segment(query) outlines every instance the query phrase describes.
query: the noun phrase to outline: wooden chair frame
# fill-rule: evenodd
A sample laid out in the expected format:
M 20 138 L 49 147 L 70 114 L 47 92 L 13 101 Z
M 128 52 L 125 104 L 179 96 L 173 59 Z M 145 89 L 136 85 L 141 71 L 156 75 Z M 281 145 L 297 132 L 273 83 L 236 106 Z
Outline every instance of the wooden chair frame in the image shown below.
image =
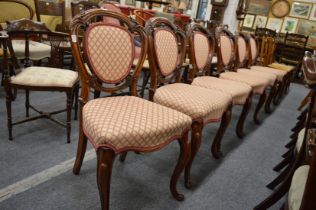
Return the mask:
M 23 1 L 17 0 L 0 0 L 0 2 L 8 2 L 20 4 L 26 7 L 29 11 L 30 15 L 29 19 L 33 19 L 34 13 L 34 12 L 31 6 Z
M 197 23 L 191 23 L 188 28 L 187 32 L 187 36 L 189 41 L 189 52 L 190 62 L 193 68 L 189 71 L 189 80 L 188 78 L 189 83 L 193 83 L 192 82 L 195 77 L 209 75 L 208 72 L 210 70 L 212 62 L 213 55 L 215 50 L 215 39 L 211 33 L 205 28 L 199 24 Z M 205 69 L 199 69 L 196 63 L 195 51 L 194 44 L 194 34 L 195 32 L 199 32 L 203 34 L 208 37 L 209 43 L 210 44 L 209 49 L 210 49 L 207 63 L 204 68 Z M 251 91 L 244 105 L 236 127 L 236 132 L 237 136 L 241 138 L 245 135 L 243 130 L 245 121 L 251 107 L 253 93 Z
M 71 87 L 61 87 L 47 86 L 41 87 L 37 86 L 21 85 L 11 83 L 11 76 L 8 68 L 4 68 L 4 87 L 6 94 L 6 102 L 8 119 L 9 139 L 12 140 L 12 126 L 42 118 L 46 118 L 66 128 L 67 130 L 67 143 L 70 143 L 71 123 L 71 112 L 74 96 L 75 98 L 75 113 L 77 112 L 77 101 L 76 97 L 79 86 L 79 80 Z M 69 38 L 63 34 L 51 32 L 46 28 L 44 24 L 25 19 L 16 21 L 12 22 L 9 24 L 7 29 L 9 37 L 8 47 L 10 51 L 10 60 L 12 60 L 12 64 L 16 70 L 14 74 L 18 73 L 20 68 L 18 63 L 11 43 L 12 39 L 24 37 L 25 43 L 25 61 L 24 66 L 27 67 L 31 65 L 29 58 L 29 40 L 44 40 L 49 42 L 52 48 L 51 53 L 52 58 L 49 63 L 52 66 L 58 62 L 58 45 Z M 52 91 L 65 92 L 67 96 L 67 107 L 66 109 L 49 112 L 40 111 L 30 104 L 29 99 L 29 91 Z M 26 96 L 25 106 L 26 110 L 26 119 L 15 122 L 12 123 L 11 104 L 15 99 L 15 94 L 13 94 L 12 90 L 16 91 L 17 89 L 21 89 L 25 90 Z M 67 111 L 67 119 L 66 123 L 63 123 L 51 116 Z M 40 114 L 37 116 L 29 117 L 29 108 Z M 6 55 L 4 59 L 8 59 L 8 55 Z M 75 114 L 75 119 L 78 116 Z
M 164 18 L 153 18 L 147 21 L 145 29 L 147 34 L 149 38 L 149 50 L 148 54 L 151 74 L 150 95 L 149 93 L 150 100 L 153 100 L 154 94 L 158 87 L 172 83 L 179 83 L 181 78 L 181 70 L 184 60 L 186 52 L 186 37 L 183 31 L 178 27 L 173 24 L 168 20 Z M 176 36 L 178 43 L 178 63 L 173 72 L 166 76 L 161 71 L 158 64 L 158 58 L 155 51 L 154 42 L 154 34 L 157 29 L 162 29 L 167 30 L 172 33 Z M 204 126 L 203 122 L 194 119 L 191 129 L 192 129 L 191 136 L 191 156 L 189 162 L 186 167 L 185 172 L 185 184 L 186 188 L 192 188 L 191 175 L 191 170 L 192 164 L 197 153 L 200 147 L 202 138 L 202 130 Z M 220 126 L 213 140 L 211 151 L 215 158 L 219 158 L 222 156 L 221 147 L 221 141 L 226 130 L 230 122 L 231 118 L 231 104 L 227 109 L 222 116 Z
M 137 85 L 138 79 L 141 73 L 142 67 L 146 57 L 148 44 L 148 39 L 142 27 L 131 22 L 128 17 L 122 14 L 111 11 L 99 9 L 91 9 L 93 10 L 86 11 L 76 16 L 71 23 L 70 28 L 71 28 L 72 48 L 79 73 L 82 82 L 82 86 L 80 98 L 80 104 L 79 139 L 76 160 L 73 169 L 73 174 L 79 174 L 85 153 L 87 144 L 87 136 L 83 133 L 82 109 L 89 100 L 90 92 L 90 88 L 93 88 L 99 91 L 113 93 L 129 87 L 131 96 L 138 96 L 137 89 Z M 133 71 L 132 71 L 122 80 L 114 84 L 108 84 L 100 79 L 94 71 L 83 52 L 82 45 L 82 41 L 79 35 L 80 31 L 88 29 L 89 25 L 93 24 L 97 18 L 95 17 L 108 17 L 118 19 L 124 28 L 125 27 L 131 33 L 138 33 L 142 41 L 141 52 L 140 57 Z M 131 148 L 119 152 L 107 147 L 103 146 L 97 149 L 97 180 L 102 209 L 109 210 L 110 184 L 112 167 L 116 155 L 121 154 L 121 161 L 123 161 L 128 151 L 143 152 L 153 152 L 162 148 L 148 149 L 143 149 Z M 180 145 L 180 155 L 175 169 L 172 175 L 170 183 L 170 190 L 175 199 L 182 201 L 185 197 L 177 191 L 176 185 L 181 173 L 184 169 L 187 163 L 190 151 L 189 150 L 188 132 L 186 132 L 178 141 Z M 89 73 L 85 65 L 86 61 L 91 69 L 91 74 Z

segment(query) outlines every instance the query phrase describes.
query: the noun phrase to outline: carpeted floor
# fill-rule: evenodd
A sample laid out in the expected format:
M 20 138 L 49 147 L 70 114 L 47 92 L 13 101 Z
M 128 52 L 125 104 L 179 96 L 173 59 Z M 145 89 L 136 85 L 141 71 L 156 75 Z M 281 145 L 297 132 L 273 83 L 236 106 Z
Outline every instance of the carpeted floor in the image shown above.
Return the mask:
M 125 163 L 115 162 L 113 173 L 111 189 L 111 209 L 146 210 L 152 209 L 171 210 L 179 209 L 184 210 L 224 210 L 228 209 L 241 210 L 251 209 L 271 192 L 264 186 L 278 174 L 272 171 L 273 166 L 281 160 L 280 155 L 286 151 L 284 145 L 289 140 L 290 130 L 295 123 L 298 114 L 296 107 L 308 91 L 301 85 L 293 84 L 289 93 L 271 115 L 261 112 L 260 117 L 264 122 L 259 126 L 254 124 L 252 119 L 253 109 L 248 117 L 245 128 L 247 135 L 244 139 L 238 139 L 235 134 L 235 126 L 241 110 L 238 106 L 234 108 L 232 121 L 223 139 L 222 148 L 224 155 L 220 160 L 216 160 L 211 156 L 210 149 L 211 141 L 219 124 L 211 124 L 205 127 L 203 134 L 203 142 L 192 169 L 193 190 L 188 190 L 183 187 L 183 178 L 179 183 L 179 190 L 185 194 L 185 201 L 179 202 L 174 200 L 169 191 L 169 180 L 177 158 L 179 150 L 176 141 L 165 149 L 156 153 L 136 155 L 130 152 Z M 11 185 L 18 187 L 16 183 L 40 172 L 46 173 L 46 169 L 53 168 L 75 156 L 78 134 L 78 121 L 72 121 L 72 144 L 66 144 L 66 133 L 65 129 L 45 119 L 35 121 L 13 127 L 14 140 L 9 142 L 7 133 L 5 100 L 3 89 L 0 90 L 0 191 Z M 21 209 L 25 210 L 34 209 L 100 209 L 100 205 L 96 181 L 96 158 L 84 162 L 80 176 L 74 176 L 69 168 L 57 176 L 49 177 L 47 181 L 28 187 L 26 191 L 6 196 L 0 194 L 0 210 L 7 210 Z M 47 109 L 62 108 L 66 105 L 65 96 L 61 93 L 31 93 L 31 102 Z M 24 94 L 19 92 L 18 97 L 13 106 L 14 117 L 24 116 Z M 63 121 L 66 115 L 62 114 L 58 117 Z M 281 203 L 277 204 L 273 209 L 278 209 Z M 254 99 L 254 104 L 258 103 Z M 91 151 L 91 146 L 87 149 Z

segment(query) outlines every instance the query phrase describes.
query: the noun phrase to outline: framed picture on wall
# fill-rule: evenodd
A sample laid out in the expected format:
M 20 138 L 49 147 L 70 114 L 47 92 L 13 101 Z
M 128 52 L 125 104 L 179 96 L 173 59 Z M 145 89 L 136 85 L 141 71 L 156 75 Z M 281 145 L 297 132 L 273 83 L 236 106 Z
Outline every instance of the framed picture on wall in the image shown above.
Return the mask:
M 251 14 L 246 14 L 243 21 L 243 27 L 248 28 L 252 28 L 255 18 L 255 15 Z
M 313 4 L 313 6 L 310 17 L 310 20 L 312 20 L 316 21 L 316 4 Z
M 316 31 L 316 25 L 315 21 L 305 20 L 300 20 L 298 25 L 297 32 L 297 33 L 302 34 L 306 36 L 308 36 L 315 33 Z
M 254 29 L 259 28 L 264 28 L 266 25 L 267 21 L 267 17 L 265 16 L 263 16 L 257 15 L 254 23 L 253 26 Z
M 246 9 L 248 14 L 249 13 L 265 16 L 268 16 L 269 10 L 271 5 L 271 1 L 261 0 L 248 0 Z
M 284 19 L 281 31 L 281 33 L 295 33 L 296 31 L 296 30 L 298 23 L 298 19 L 296 18 L 287 17 L 285 18 Z
M 274 18 L 270 17 L 267 22 L 266 27 L 267 28 L 272 30 L 276 30 L 278 32 L 280 31 L 282 24 L 283 20 L 278 18 Z
M 290 13 L 290 16 L 295 17 L 308 19 L 310 15 L 312 7 L 312 4 L 308 3 L 298 2 L 293 2 L 292 5 Z

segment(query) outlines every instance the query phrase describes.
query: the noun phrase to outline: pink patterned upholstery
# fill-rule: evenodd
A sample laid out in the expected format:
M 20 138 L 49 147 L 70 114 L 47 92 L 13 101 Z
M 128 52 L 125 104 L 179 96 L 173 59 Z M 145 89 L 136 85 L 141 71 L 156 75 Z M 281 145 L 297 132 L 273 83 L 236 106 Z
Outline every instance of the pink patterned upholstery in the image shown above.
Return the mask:
M 177 40 L 174 34 L 169 31 L 165 29 L 159 29 L 155 31 L 154 38 L 154 45 L 157 56 L 158 64 L 161 72 L 164 76 L 168 76 L 169 75 L 175 70 L 178 60 L 178 51 Z
M 232 50 L 232 46 L 233 48 L 231 41 L 229 37 L 225 35 L 221 35 L 220 38 L 220 42 L 221 48 L 220 46 L 221 51 L 222 59 L 224 65 L 228 65 L 230 61 L 233 51 Z
M 267 72 L 257 71 L 252 70 L 248 69 L 238 69 L 237 72 L 243 74 L 251 75 L 255 77 L 256 76 L 258 77 L 267 79 L 269 81 L 269 85 L 272 86 L 273 86 L 276 80 L 277 80 L 277 76 L 275 74 Z
M 93 144 L 95 148 L 106 146 L 111 148 L 117 152 L 120 152 L 133 149 L 137 149 L 139 151 L 158 149 L 164 146 L 172 140 L 181 137 L 182 133 L 189 130 L 192 122 L 190 117 L 177 111 L 154 103 L 146 100 L 131 96 L 123 96 L 119 97 L 114 97 L 102 98 L 89 101 L 83 108 L 83 129 L 85 134 Z
M 84 41 L 84 49 L 86 53 L 89 63 L 92 67 L 91 71 L 92 71 L 103 81 L 109 83 L 116 83 L 120 81 L 126 77 L 130 71 L 133 62 L 134 56 L 134 44 L 133 39 L 130 33 L 125 29 L 118 26 L 107 25 L 104 23 L 98 23 L 90 26 L 86 33 Z
M 251 36 L 250 40 L 250 44 L 251 52 L 252 59 L 255 59 L 257 55 L 257 45 L 255 39 L 254 40 Z
M 232 97 L 228 94 L 204 88 L 181 83 L 175 83 L 158 88 L 155 93 L 154 98 L 154 102 L 171 108 L 186 114 L 190 116 L 193 120 L 197 120 L 201 121 L 205 123 L 212 121 L 219 121 L 222 115 L 227 108 L 232 102 Z
M 226 72 L 221 74 L 220 73 L 220 78 L 223 79 L 231 80 L 239 82 L 245 83 L 251 86 L 255 94 L 262 94 L 267 86 L 269 85 L 269 81 L 266 79 L 255 76 L 244 74 L 233 72 Z
M 238 48 L 239 58 L 239 62 L 243 62 L 245 60 L 247 51 L 246 50 L 246 43 L 244 39 L 242 37 L 238 36 L 237 41 L 238 39 Z
M 243 105 L 246 101 L 252 89 L 251 86 L 248 85 L 244 83 L 221 79 L 215 77 L 205 76 L 201 76 L 203 77 L 198 77 L 194 79 L 191 85 L 207 88 L 213 90 L 219 91 L 224 93 L 229 94 L 232 96 L 233 104 L 237 105 Z
M 195 32 L 194 35 L 193 44 L 194 42 L 194 50 L 196 63 L 199 70 L 202 70 L 205 66 L 209 57 L 210 52 L 209 45 L 209 41 L 208 39 L 203 33 L 199 32 Z
M 285 76 L 287 72 L 281 70 L 268 67 L 262 66 L 253 66 L 252 65 L 251 70 L 263 72 L 272 73 L 276 75 L 278 80 L 278 81 L 282 81 L 284 76 Z

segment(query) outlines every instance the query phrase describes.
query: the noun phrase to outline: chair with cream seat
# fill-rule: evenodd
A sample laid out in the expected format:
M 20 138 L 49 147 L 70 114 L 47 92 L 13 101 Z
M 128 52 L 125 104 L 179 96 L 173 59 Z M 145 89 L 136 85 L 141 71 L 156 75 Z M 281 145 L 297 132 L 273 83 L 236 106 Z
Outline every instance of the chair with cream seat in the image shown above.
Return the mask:
M 55 68 L 54 66 L 58 61 L 58 46 L 63 42 L 68 40 L 68 37 L 63 34 L 56 33 L 45 30 L 47 28 L 43 25 L 44 24 L 25 19 L 15 21 L 11 21 L 8 25 L 7 30 L 9 37 L 9 41 L 8 45 L 10 50 L 10 59 L 14 68 L 15 73 L 12 77 L 6 68 L 4 71 L 4 86 L 6 94 L 6 100 L 8 120 L 9 139 L 12 140 L 12 127 L 19 124 L 41 118 L 46 118 L 66 128 L 67 132 L 67 142 L 70 143 L 71 121 L 71 114 L 74 96 L 79 88 L 79 82 L 78 73 L 70 70 Z M 40 111 L 29 103 L 29 96 L 31 91 L 39 91 L 62 92 L 66 93 L 67 97 L 66 109 L 50 112 Z M 30 66 L 32 62 L 29 62 L 30 49 L 29 45 L 31 40 L 35 40 L 40 43 L 40 42 L 45 41 L 50 43 L 50 50 L 52 59 L 48 63 L 50 67 L 38 66 Z M 18 89 L 25 90 L 26 96 L 25 106 L 26 110 L 26 119 L 14 122 L 12 122 L 12 115 L 11 104 L 15 97 L 12 92 Z M 18 61 L 16 58 L 15 49 L 12 45 L 12 42 L 17 39 L 22 39 L 22 37 L 25 44 L 24 48 L 25 52 L 25 59 L 24 68 L 20 68 Z M 67 117 L 66 124 L 54 118 L 52 116 L 63 112 L 67 112 Z M 37 116 L 29 117 L 29 108 L 40 114 Z M 77 107 L 75 104 L 75 114 Z
M 191 188 L 190 170 L 194 159 L 199 149 L 201 143 L 203 126 L 208 123 L 213 122 L 221 122 L 220 126 L 213 141 L 211 150 L 214 157 L 219 158 L 222 154 L 220 148 L 222 139 L 226 129 L 230 123 L 232 98 L 230 94 L 224 93 L 220 91 L 212 90 L 196 86 L 180 83 L 182 64 L 183 64 L 186 51 L 186 37 L 182 30 L 165 18 L 153 18 L 146 22 L 145 29 L 149 38 L 149 50 L 148 54 L 151 73 L 151 80 L 149 96 L 154 102 L 177 110 L 190 116 L 193 121 L 192 127 L 191 148 L 191 157 L 185 172 L 185 184 L 187 188 Z
M 217 65 L 217 71 L 219 75 L 219 78 L 244 83 L 251 86 L 254 95 L 259 95 L 260 97 L 259 101 L 256 107 L 254 114 L 254 120 L 256 124 L 260 124 L 258 117 L 259 112 L 265 102 L 266 98 L 266 89 L 269 85 L 269 79 L 265 78 L 262 78 L 255 76 L 236 72 L 236 45 L 237 45 L 235 37 L 231 32 L 226 29 L 222 27 L 217 27 L 216 32 L 218 62 Z
M 252 92 L 252 87 L 244 83 L 221 79 L 213 76 L 206 76 L 212 61 L 215 45 L 215 41 L 213 37 L 207 29 L 196 23 L 193 23 L 189 25 L 187 32 L 187 38 L 188 36 L 190 50 L 189 51 L 189 62 L 191 63 L 192 67 L 189 72 L 189 81 L 192 85 L 197 86 L 203 87 L 214 90 L 223 92 L 231 95 L 232 99 L 233 105 L 239 105 L 244 107 L 238 121 L 236 128 L 236 133 L 239 138 L 244 136 L 243 128 L 245 120 L 251 106 Z
M 188 161 L 190 154 L 188 135 L 192 121 L 190 117 L 182 113 L 164 106 L 137 97 L 137 84 L 147 52 L 148 39 L 142 27 L 135 26 L 128 17 L 116 12 L 100 9 L 93 9 L 84 12 L 75 17 L 71 23 L 71 38 L 73 52 L 82 83 L 80 102 L 80 121 L 78 146 L 76 159 L 73 169 L 74 174 L 79 174 L 87 146 L 87 139 L 93 144 L 97 154 L 97 181 L 102 209 L 109 210 L 110 184 L 112 167 L 116 155 L 125 153 L 129 151 L 140 152 L 152 152 L 162 149 L 174 140 L 178 140 L 181 149 L 177 164 L 171 178 L 170 187 L 171 192 L 175 199 L 183 200 L 184 196 L 177 191 L 177 182 Z M 116 93 L 122 91 L 127 92 L 125 96 L 108 97 L 89 100 L 90 88 L 109 93 Z M 132 69 L 135 53 L 133 34 L 138 34 L 142 42 L 141 53 L 136 67 Z M 109 23 L 103 22 L 104 17 L 120 21 L 120 26 Z M 83 32 L 84 40 L 80 39 Z M 86 67 L 90 68 L 90 74 Z

